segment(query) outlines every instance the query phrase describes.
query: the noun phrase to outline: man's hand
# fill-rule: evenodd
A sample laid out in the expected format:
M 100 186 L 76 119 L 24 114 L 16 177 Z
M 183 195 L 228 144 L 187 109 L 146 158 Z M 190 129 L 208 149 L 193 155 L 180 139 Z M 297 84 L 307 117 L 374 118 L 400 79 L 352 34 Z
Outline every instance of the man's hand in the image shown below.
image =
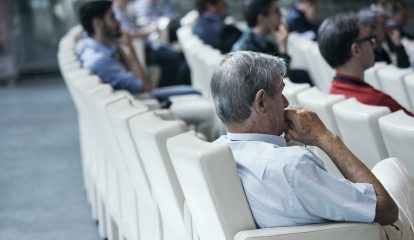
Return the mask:
M 287 28 L 284 24 L 280 24 L 274 34 L 275 34 L 276 43 L 277 43 L 279 50 L 280 53 L 287 53 L 287 48 L 288 32 Z
M 400 33 L 398 29 L 393 29 L 388 31 L 388 35 L 395 46 L 401 46 L 402 42 L 401 44 L 401 37 Z
M 308 145 L 321 146 L 323 140 L 326 136 L 332 134 L 330 132 L 319 118 L 316 113 L 306 109 L 297 107 L 285 110 L 285 120 L 287 123 L 288 128 L 285 133 L 285 137 L 287 141 L 294 140 Z

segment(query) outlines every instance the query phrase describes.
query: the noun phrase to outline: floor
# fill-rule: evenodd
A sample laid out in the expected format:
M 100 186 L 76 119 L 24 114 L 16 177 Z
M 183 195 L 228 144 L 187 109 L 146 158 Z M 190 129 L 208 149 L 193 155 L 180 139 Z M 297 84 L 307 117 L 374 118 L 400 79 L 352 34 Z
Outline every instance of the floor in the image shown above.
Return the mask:
M 58 76 L 50 77 L 33 78 L 19 83 L 16 87 L 0 88 L 0 240 L 64 240 L 68 239 L 87 240 L 99 240 L 97 226 L 91 217 L 90 207 L 87 202 L 82 179 L 76 111 L 62 79 Z

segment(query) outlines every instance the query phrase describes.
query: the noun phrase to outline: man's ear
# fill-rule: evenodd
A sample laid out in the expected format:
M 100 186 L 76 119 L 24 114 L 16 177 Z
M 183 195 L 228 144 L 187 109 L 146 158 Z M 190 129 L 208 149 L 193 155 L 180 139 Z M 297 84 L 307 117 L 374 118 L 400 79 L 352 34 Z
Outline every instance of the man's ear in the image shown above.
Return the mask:
M 360 55 L 360 48 L 358 44 L 357 43 L 353 43 L 351 46 L 351 52 L 352 56 L 356 56 Z
M 266 108 L 265 95 L 265 91 L 262 89 L 261 89 L 256 93 L 255 98 L 253 102 L 252 107 L 256 113 L 260 114 L 264 113 Z

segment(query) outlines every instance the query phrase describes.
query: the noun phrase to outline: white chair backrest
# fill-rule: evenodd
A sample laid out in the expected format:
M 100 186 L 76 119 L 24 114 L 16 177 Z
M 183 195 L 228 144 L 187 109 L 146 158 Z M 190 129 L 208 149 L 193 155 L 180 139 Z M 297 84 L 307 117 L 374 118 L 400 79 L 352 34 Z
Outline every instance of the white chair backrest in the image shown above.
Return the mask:
M 180 22 L 181 26 L 187 26 L 187 25 L 191 27 L 195 24 L 199 16 L 199 14 L 197 10 L 192 10 L 188 12 L 181 18 Z
M 371 168 L 377 163 L 388 156 L 378 125 L 378 119 L 383 116 L 389 113 L 390 111 L 387 107 L 373 106 L 360 103 L 355 98 L 351 98 L 333 105 L 333 110 L 340 134 L 344 142 L 357 157 L 366 165 Z
M 302 106 L 311 110 L 317 113 L 319 117 L 324 123 L 328 129 L 338 135 L 339 132 L 336 121 L 333 114 L 332 106 L 337 103 L 344 100 L 345 96 L 338 94 L 329 94 L 322 92 L 315 87 L 313 87 L 300 92 L 297 96 L 298 103 Z
M 377 71 L 387 66 L 387 63 L 385 62 L 376 62 L 374 66 L 364 71 L 364 80 L 376 89 L 380 90 L 382 89 L 380 83 Z
M 289 102 L 289 106 L 293 106 L 298 105 L 297 96 L 298 93 L 307 89 L 311 87 L 310 86 L 308 83 L 294 83 L 289 80 L 290 79 L 285 78 L 284 81 L 285 85 L 283 90 L 282 92 Z
M 391 65 L 384 68 L 382 68 L 377 71 L 382 91 L 393 97 L 399 104 L 408 109 L 411 110 L 413 109 L 410 102 L 408 97 L 408 93 L 403 80 L 404 75 L 406 75 L 410 73 L 414 73 L 413 69 L 401 69 Z
M 154 112 L 147 112 L 133 119 L 138 124 L 131 124 L 131 131 L 136 141 L 136 146 L 142 158 L 144 168 L 152 187 L 152 192 L 160 210 L 163 229 L 163 233 L 164 239 L 177 240 L 185 239 L 184 208 L 184 196 L 180 186 L 174 169 L 172 165 L 170 157 L 167 151 L 166 141 L 169 138 L 185 132 L 187 128 L 184 122 L 176 120 L 174 121 L 167 121 L 162 119 Z
M 404 76 L 404 81 L 406 89 L 408 93 L 408 95 L 410 102 L 411 106 L 414 107 L 414 73 L 409 74 Z M 414 109 L 410 109 L 413 111 L 414 111 Z
M 411 63 L 414 63 L 414 41 L 412 40 L 406 39 L 408 38 L 403 38 L 402 41 L 401 41 L 405 49 L 407 54 L 409 57 Z
M 255 229 L 255 225 L 247 202 L 230 148 L 226 145 L 205 142 L 198 139 L 194 132 L 188 132 L 172 138 L 167 141 L 168 150 L 186 199 L 188 207 L 192 215 L 195 226 L 201 240 L 229 240 L 234 239 L 235 234 L 242 230 Z
M 391 157 L 396 157 L 405 163 L 407 167 L 408 172 L 414 177 L 414 153 L 413 149 L 414 143 L 414 117 L 411 117 L 405 114 L 403 110 L 398 111 L 380 118 L 379 120 L 379 124 L 384 141 L 388 152 Z
M 379 180 L 390 195 L 396 203 L 399 209 L 399 219 L 402 224 L 402 240 L 409 240 L 413 239 L 414 221 L 414 184 L 412 176 L 408 172 L 406 167 L 403 162 L 396 158 L 388 158 L 376 164 L 372 171 Z
M 132 192 L 126 192 L 121 196 L 127 196 L 127 199 L 122 202 L 128 201 L 133 197 L 137 204 L 138 222 L 135 226 L 137 232 L 132 232 L 135 225 L 133 209 L 127 208 L 133 204 L 130 203 L 122 209 L 123 214 L 126 215 L 127 225 L 133 237 L 139 231 L 139 239 L 151 239 L 158 240 L 162 239 L 160 221 L 160 216 L 158 208 L 151 191 L 151 186 L 143 165 L 141 157 L 136 146 L 136 141 L 133 136 L 131 131 L 131 127 L 136 124 L 141 124 L 135 119 L 146 111 L 146 107 L 139 106 L 128 99 L 123 100 L 109 106 L 108 109 L 108 115 L 123 157 L 122 159 L 128 172 L 129 180 L 131 185 L 126 188 L 120 188 L 126 190 L 131 187 L 135 190 Z
M 328 93 L 331 86 L 331 83 L 333 78 L 335 74 L 335 70 L 330 67 L 321 54 L 318 46 L 316 43 L 312 44 L 310 49 L 309 52 L 311 56 L 310 67 L 310 71 L 312 72 L 313 70 L 313 83 L 322 91 Z

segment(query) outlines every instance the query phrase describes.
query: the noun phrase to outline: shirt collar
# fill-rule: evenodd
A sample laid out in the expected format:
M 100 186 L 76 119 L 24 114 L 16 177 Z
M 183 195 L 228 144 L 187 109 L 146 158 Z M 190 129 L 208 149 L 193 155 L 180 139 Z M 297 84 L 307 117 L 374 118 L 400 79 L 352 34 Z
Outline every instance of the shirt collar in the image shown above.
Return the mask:
M 345 74 L 337 72 L 335 76 L 336 77 L 341 78 L 345 78 L 350 79 L 355 81 L 364 82 L 364 80 L 358 77 Z
M 268 134 L 248 133 L 232 133 L 228 132 L 227 135 L 227 139 L 231 141 L 259 141 L 268 143 L 283 147 L 287 146 L 286 141 L 283 137 L 275 135 Z

